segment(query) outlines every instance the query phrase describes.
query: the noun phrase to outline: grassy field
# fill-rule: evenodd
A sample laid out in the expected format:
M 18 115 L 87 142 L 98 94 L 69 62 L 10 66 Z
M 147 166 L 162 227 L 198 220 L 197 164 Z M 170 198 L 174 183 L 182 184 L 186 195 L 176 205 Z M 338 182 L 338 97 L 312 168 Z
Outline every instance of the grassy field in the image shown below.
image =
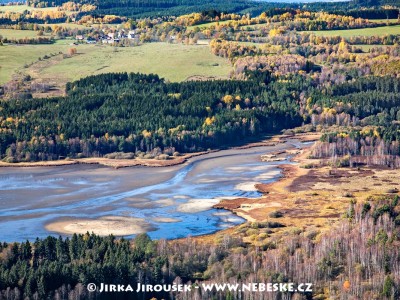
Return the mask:
M 90 45 L 83 45 L 75 46 L 79 54 L 71 58 L 65 59 L 59 56 L 37 63 L 27 69 L 23 68 L 24 65 L 35 61 L 47 54 L 61 52 L 66 53 L 72 41 L 62 40 L 50 45 L 8 45 L 1 47 L 0 54 L 0 84 L 9 81 L 14 73 L 20 69 L 28 71 L 35 77 L 46 78 L 63 82 L 78 79 L 85 76 L 110 72 L 132 72 L 155 73 L 171 81 L 181 81 L 193 76 L 218 77 L 228 77 L 231 67 L 229 61 L 213 55 L 207 45 L 186 46 L 181 44 L 153 43 L 137 47 L 115 48 L 110 46 Z
M 208 46 L 199 45 L 197 46 L 187 46 L 179 44 L 153 43 L 137 47 L 121 48 L 115 48 L 107 46 L 85 45 L 78 47 L 78 55 L 71 58 L 62 60 L 55 64 L 42 70 L 39 74 L 43 77 L 54 77 L 64 73 L 70 81 L 86 76 L 103 73 L 124 71 L 129 72 L 155 73 L 171 81 L 181 81 L 186 79 L 191 76 L 204 76 L 227 77 L 231 68 L 227 60 L 213 55 L 211 53 Z
M 397 19 L 369 19 L 369 22 L 376 23 L 387 23 L 394 24 L 392 23 L 397 23 L 400 21 Z
M 205 29 L 203 28 L 208 28 L 212 26 L 216 26 L 218 24 L 220 25 L 231 22 L 231 20 L 228 20 L 224 21 L 214 22 L 199 24 L 200 25 L 188 26 L 187 28 L 188 30 L 192 30 L 196 28 Z
M 368 36 L 379 35 L 400 34 L 400 25 L 395 25 L 391 26 L 385 26 L 373 28 L 354 29 L 344 30 L 337 30 L 315 31 L 305 31 L 309 33 L 311 32 L 319 36 L 340 36 L 346 38 L 348 38 L 354 36 Z
M 37 38 L 37 31 L 29 30 L 22 30 L 4 29 L 0 29 L 0 36 L 8 38 L 14 38 L 18 39 L 25 38 Z
M 391 46 L 385 45 L 371 45 L 364 44 L 360 45 L 354 45 L 355 47 L 360 48 L 365 52 L 367 52 L 372 48 L 388 47 L 392 47 Z
M 53 11 L 58 9 L 54 7 L 40 8 L 36 8 L 25 5 L 8 5 L 6 6 L 0 6 L 0 12 L 18 12 L 20 13 L 26 10 L 31 11 Z
M 66 52 L 68 48 L 70 48 L 69 44 L 71 41 L 62 40 L 54 44 L 46 45 L 6 45 L 0 47 L 0 84 L 3 84 L 11 79 L 12 75 L 15 71 L 23 69 L 24 65 L 37 61 L 39 57 L 43 57 L 44 55 L 52 53 L 56 53 L 60 51 Z
M 88 28 L 87 26 L 73 23 L 51 23 L 47 24 L 43 24 L 43 26 L 51 26 L 53 28 L 55 26 L 57 26 L 65 28 L 76 29 L 74 28 L 83 29 Z

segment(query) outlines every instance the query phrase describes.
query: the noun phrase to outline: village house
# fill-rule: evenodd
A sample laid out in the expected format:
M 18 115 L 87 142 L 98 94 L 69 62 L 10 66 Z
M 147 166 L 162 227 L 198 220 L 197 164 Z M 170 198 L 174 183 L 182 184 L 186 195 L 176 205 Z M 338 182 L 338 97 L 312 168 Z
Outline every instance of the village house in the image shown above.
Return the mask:
M 118 32 L 118 38 L 123 39 L 128 37 L 123 30 L 122 30 Z
M 95 44 L 96 43 L 96 39 L 93 38 L 93 37 L 89 37 L 86 39 L 86 43 L 89 44 Z
M 134 39 L 135 37 L 135 31 L 134 30 L 130 30 L 128 33 L 128 37 L 127 35 L 128 39 Z

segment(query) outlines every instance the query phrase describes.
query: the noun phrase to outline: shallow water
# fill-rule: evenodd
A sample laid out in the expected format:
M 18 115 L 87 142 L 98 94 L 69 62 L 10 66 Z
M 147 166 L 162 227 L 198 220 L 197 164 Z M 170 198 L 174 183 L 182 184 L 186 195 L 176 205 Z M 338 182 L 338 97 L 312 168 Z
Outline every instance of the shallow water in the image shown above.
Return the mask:
M 59 235 L 46 230 L 45 225 L 55 221 L 73 218 L 94 219 L 106 216 L 120 216 L 142 218 L 155 229 L 147 233 L 153 238 L 165 238 L 169 239 L 195 235 L 206 234 L 242 223 L 243 219 L 227 211 L 212 209 L 212 205 L 218 202 L 220 198 L 255 197 L 261 196 L 254 188 L 255 183 L 265 183 L 276 179 L 281 175 L 277 165 L 288 161 L 276 163 L 260 162 L 260 155 L 273 151 L 290 147 L 290 143 L 269 147 L 262 147 L 240 150 L 225 150 L 194 158 L 183 165 L 163 168 L 136 167 L 116 170 L 104 167 L 77 165 L 50 168 L 46 167 L 32 168 L 0 168 L 0 241 L 13 241 L 32 240 L 38 237 L 43 238 L 50 234 Z

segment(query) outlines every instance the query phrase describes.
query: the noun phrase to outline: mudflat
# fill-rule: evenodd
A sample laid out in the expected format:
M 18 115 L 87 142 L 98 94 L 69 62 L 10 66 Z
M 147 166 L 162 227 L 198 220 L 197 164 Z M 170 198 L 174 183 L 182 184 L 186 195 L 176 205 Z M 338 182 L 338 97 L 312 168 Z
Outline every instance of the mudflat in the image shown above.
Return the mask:
M 2 235 L 3 240 L 21 240 L 47 236 L 49 233 L 67 235 L 73 232 L 94 232 L 101 235 L 113 234 L 119 236 L 130 236 L 146 230 L 152 238 L 175 238 L 190 235 L 200 235 L 210 233 L 242 223 L 243 219 L 229 212 L 227 216 L 211 206 L 223 201 L 240 197 L 257 197 L 261 195 L 256 189 L 255 185 L 269 182 L 277 179 L 281 175 L 277 165 L 284 162 L 261 162 L 260 155 L 296 148 L 297 139 L 286 143 L 264 144 L 219 151 L 193 157 L 181 164 L 167 167 L 151 168 L 140 166 L 118 169 L 97 165 L 86 165 L 78 164 L 54 167 L 0 168 L 0 225 L 8 230 Z

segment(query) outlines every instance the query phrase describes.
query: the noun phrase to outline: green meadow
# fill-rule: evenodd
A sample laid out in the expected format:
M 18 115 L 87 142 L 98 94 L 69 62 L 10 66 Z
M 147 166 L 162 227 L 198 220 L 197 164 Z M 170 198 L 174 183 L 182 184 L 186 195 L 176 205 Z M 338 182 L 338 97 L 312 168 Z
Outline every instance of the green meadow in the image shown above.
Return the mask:
M 10 45 L 2 46 L 0 52 L 0 83 L 4 83 L 11 79 L 13 73 L 19 70 L 24 70 L 24 65 L 37 61 L 39 57 L 53 53 L 61 52 L 66 53 L 71 46 L 77 48 L 77 55 L 70 58 L 62 59 L 60 55 L 46 60 L 46 64 L 36 63 L 29 67 L 28 71 L 41 78 L 54 78 L 64 82 L 81 78 L 86 76 L 111 72 L 131 72 L 154 73 L 174 82 L 182 81 L 192 76 L 201 77 L 227 78 L 231 70 L 231 66 L 228 60 L 214 55 L 210 52 L 209 45 L 194 45 L 188 46 L 180 44 L 156 43 L 145 44 L 137 47 L 118 48 L 104 45 L 86 45 L 70 46 L 71 41 L 62 40 L 50 45 Z
M 345 38 L 349 38 L 355 36 L 364 36 L 383 35 L 387 35 L 391 34 L 396 35 L 400 34 L 400 25 L 395 25 L 391 26 L 386 26 L 371 28 L 354 29 L 344 30 L 336 30 L 314 31 L 307 31 L 305 32 L 312 33 L 318 36 L 340 36 Z
M 54 7 L 40 8 L 36 8 L 26 5 L 6 5 L 4 6 L 0 6 L 0 12 L 13 12 L 20 13 L 26 10 L 31 11 L 53 11 L 58 9 Z
M 187 27 L 188 30 L 192 30 L 196 28 L 204 29 L 209 28 L 213 26 L 215 26 L 225 24 L 231 22 L 231 20 L 226 20 L 224 21 L 212 22 L 200 24 L 191 26 L 187 26 Z
M 376 23 L 387 23 L 391 24 L 395 23 L 399 23 L 400 21 L 399 19 L 369 19 L 369 22 Z
M 23 30 L 5 29 L 0 29 L 0 36 L 2 36 L 4 38 L 14 38 L 18 39 L 29 38 L 36 38 L 38 37 L 37 33 L 39 33 L 37 31 L 29 30 Z
M 66 52 L 69 47 L 70 41 L 63 40 L 65 41 L 59 41 L 53 44 L 45 45 L 8 45 L 0 46 L 0 84 L 3 84 L 11 79 L 12 75 L 17 71 L 23 70 L 25 65 L 37 61 L 41 57 L 45 55 L 49 55 L 51 53 Z

